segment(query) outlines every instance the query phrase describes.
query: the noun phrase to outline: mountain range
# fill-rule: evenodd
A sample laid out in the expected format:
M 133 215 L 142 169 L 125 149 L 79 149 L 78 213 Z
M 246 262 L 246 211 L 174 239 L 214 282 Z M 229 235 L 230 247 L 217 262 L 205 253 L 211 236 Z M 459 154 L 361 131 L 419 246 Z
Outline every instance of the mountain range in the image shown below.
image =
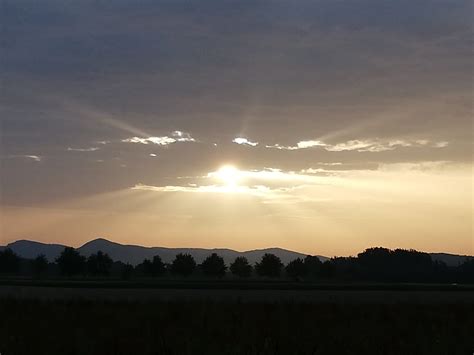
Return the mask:
M 282 261 L 285 264 L 297 258 L 304 258 L 306 254 L 279 248 L 272 248 L 253 250 L 240 252 L 230 249 L 179 248 L 153 247 L 147 247 L 136 245 L 126 245 L 113 242 L 102 238 L 99 238 L 88 242 L 76 249 L 86 257 L 100 250 L 110 255 L 113 260 L 136 265 L 140 263 L 146 258 L 151 259 L 154 255 L 159 255 L 165 263 L 170 263 L 178 253 L 187 253 L 192 255 L 195 259 L 197 263 L 201 263 L 205 258 L 212 253 L 216 253 L 224 258 L 225 262 L 229 265 L 237 256 L 243 256 L 247 258 L 252 265 L 259 260 L 266 253 L 271 253 L 277 255 Z M 66 245 L 56 244 L 48 244 L 27 240 L 18 240 L 0 248 L 0 250 L 8 247 L 21 257 L 30 259 L 42 254 L 50 261 L 54 261 L 64 249 Z M 449 266 L 457 266 L 473 256 L 468 256 L 443 253 L 430 253 L 432 259 L 445 262 Z M 330 259 L 328 257 L 317 255 L 320 260 L 323 261 Z
M 165 263 L 170 263 L 178 253 L 187 253 L 192 255 L 197 263 L 201 263 L 206 257 L 212 253 L 216 253 L 224 258 L 225 262 L 229 265 L 237 256 L 245 256 L 251 264 L 260 260 L 265 253 L 271 253 L 277 255 L 282 261 L 285 264 L 297 258 L 303 258 L 307 255 L 300 253 L 279 248 L 273 248 L 245 251 L 241 252 L 229 249 L 178 248 L 154 247 L 147 247 L 136 245 L 126 245 L 113 242 L 105 239 L 100 238 L 88 242 L 76 249 L 86 257 L 100 250 L 108 254 L 113 260 L 136 265 L 140 263 L 146 258 L 150 259 L 154 256 L 158 254 Z M 54 261 L 64 249 L 66 245 L 54 244 L 46 244 L 38 242 L 26 240 L 19 240 L 0 248 L 9 248 L 21 257 L 31 259 L 42 253 L 50 261 Z M 317 255 L 322 262 L 329 258 Z

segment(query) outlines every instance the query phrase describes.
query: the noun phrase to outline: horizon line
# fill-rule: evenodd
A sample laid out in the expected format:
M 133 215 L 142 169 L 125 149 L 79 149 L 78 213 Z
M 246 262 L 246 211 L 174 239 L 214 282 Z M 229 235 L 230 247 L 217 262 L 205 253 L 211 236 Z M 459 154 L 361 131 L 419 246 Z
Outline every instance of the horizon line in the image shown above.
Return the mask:
M 298 251 L 288 249 L 276 246 L 270 247 L 250 249 L 248 250 L 239 250 L 226 247 L 215 247 L 211 248 L 199 247 L 188 247 L 184 246 L 180 247 L 156 246 L 158 245 L 151 246 L 136 244 L 125 244 L 101 237 L 97 237 L 88 241 L 77 247 L 60 243 L 50 243 L 42 242 L 30 239 L 19 239 L 9 242 L 4 245 L 0 245 L 0 247 L 8 247 L 8 245 L 19 242 L 31 242 L 46 245 L 54 245 L 68 247 L 72 247 L 75 249 L 79 249 L 90 243 L 100 240 L 103 240 L 107 242 L 123 246 L 147 248 L 148 249 L 156 248 L 171 249 L 195 249 L 212 251 L 213 250 L 227 250 L 242 253 L 254 251 L 262 251 L 272 249 L 278 249 L 293 253 L 304 255 L 309 255 L 327 258 L 346 257 L 356 257 L 358 254 L 343 256 L 339 255 L 327 256 L 319 254 L 310 254 Z M 373 248 L 382 248 L 390 250 L 395 250 L 399 249 L 404 250 L 413 250 L 430 254 L 441 254 L 468 257 L 474 257 L 474 255 L 464 254 L 457 254 L 441 251 L 428 251 L 411 248 L 398 248 L 400 247 L 393 248 L 382 246 L 369 246 L 371 247 L 366 247 L 360 252 Z

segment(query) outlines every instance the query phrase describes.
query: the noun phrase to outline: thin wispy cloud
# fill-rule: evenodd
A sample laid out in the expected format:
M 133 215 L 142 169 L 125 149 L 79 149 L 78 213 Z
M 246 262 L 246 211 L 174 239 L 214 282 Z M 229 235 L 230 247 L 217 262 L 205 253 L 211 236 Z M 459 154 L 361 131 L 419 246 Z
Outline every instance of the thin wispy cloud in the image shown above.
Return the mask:
M 408 141 L 400 140 L 389 141 L 367 140 L 353 140 L 342 143 L 333 145 L 329 145 L 325 147 L 326 150 L 334 152 L 347 151 L 370 152 L 381 152 L 386 151 L 393 150 L 399 147 L 411 147 L 414 143 Z M 416 143 L 417 146 L 422 146 L 428 144 L 424 141 L 420 141 L 420 143 Z
M 167 136 L 162 136 L 164 137 L 149 137 L 145 138 L 137 137 L 133 137 L 121 140 L 123 141 L 121 142 L 129 143 L 150 144 L 164 145 L 168 145 L 176 142 L 176 140 Z
M 25 159 L 33 161 L 38 162 L 42 161 L 43 157 L 38 155 L 30 155 L 27 154 L 23 155 L 10 155 L 5 158 L 16 159 Z
M 191 184 L 183 186 L 176 185 L 158 186 L 154 186 L 141 184 L 137 184 L 130 189 L 135 190 L 142 190 L 158 192 L 173 192 L 196 193 L 240 194 L 250 195 L 264 197 L 270 197 L 271 194 L 276 192 L 279 193 L 285 191 L 281 189 L 273 189 L 263 185 L 249 186 L 241 186 L 231 187 L 223 185 L 199 185 Z
M 106 145 L 111 143 L 111 141 L 107 140 L 103 140 L 99 141 L 96 141 L 96 143 L 102 145 Z
M 68 147 L 67 150 L 67 151 L 84 152 L 92 152 L 96 151 L 100 149 L 99 147 L 95 147 L 79 148 Z
M 162 146 L 166 146 L 178 142 L 196 142 L 196 140 L 188 133 L 180 131 L 174 131 L 168 136 L 160 136 L 140 137 L 136 137 L 138 136 L 127 138 L 121 141 L 127 143 L 150 144 L 154 144 Z
M 42 157 L 37 155 L 26 155 L 22 156 L 22 157 L 33 160 L 33 161 L 40 162 L 42 159 Z
M 344 164 L 340 162 L 321 162 L 319 163 L 318 164 L 318 165 L 329 166 L 340 166 Z
M 295 150 L 319 147 L 330 152 L 354 151 L 361 152 L 381 152 L 394 150 L 398 148 L 415 147 L 421 147 L 442 148 L 447 147 L 449 143 L 445 141 L 439 142 L 432 142 L 428 140 L 410 140 L 398 139 L 392 140 L 370 139 L 363 140 L 350 140 L 346 142 L 334 144 L 327 144 L 318 140 L 300 141 L 294 146 L 283 146 L 278 144 L 265 146 L 268 148 L 283 150 Z
M 302 169 L 298 172 L 272 168 L 266 168 L 262 170 L 241 170 L 229 167 L 224 167 L 218 170 L 210 172 L 205 176 L 185 177 L 194 180 L 192 183 L 157 186 L 139 183 L 131 187 L 132 190 L 141 190 L 157 192 L 228 194 L 241 195 L 249 195 L 259 197 L 264 200 L 270 199 L 277 203 L 280 198 L 283 202 L 294 201 L 327 201 L 331 200 L 330 196 L 309 196 L 304 192 L 316 189 L 320 191 L 327 189 L 334 192 L 333 188 L 353 186 L 356 178 L 360 182 L 366 180 L 371 182 L 377 180 L 383 183 L 384 179 L 393 177 L 393 173 L 400 174 L 414 174 L 419 177 L 426 173 L 432 174 L 447 168 L 454 163 L 447 161 L 426 161 L 417 163 L 405 163 L 381 164 L 375 169 L 335 170 L 331 170 L 320 168 L 310 168 Z
M 307 141 L 302 141 L 298 142 L 295 146 L 283 146 L 278 144 L 272 145 L 266 145 L 266 148 L 270 148 L 282 150 L 295 150 L 311 148 L 316 147 L 324 147 L 327 145 L 326 144 L 318 140 L 305 140 Z
M 449 144 L 449 142 L 445 141 L 441 141 L 443 142 L 438 142 L 434 144 L 434 147 L 437 148 L 444 148 L 448 146 Z
M 272 200 L 275 202 L 279 200 L 286 202 L 291 199 L 307 199 L 302 196 L 293 196 L 291 192 L 304 186 L 316 186 L 322 184 L 328 184 L 331 180 L 322 181 L 320 176 L 313 174 L 305 174 L 273 168 L 267 168 L 260 170 L 241 170 L 231 167 L 222 167 L 221 169 L 210 172 L 206 175 L 193 177 L 185 177 L 188 179 L 194 179 L 194 182 L 183 185 L 174 185 L 156 186 L 138 183 L 130 189 L 135 190 L 141 190 L 159 192 L 193 193 L 228 194 L 259 197 L 263 200 Z
M 306 168 L 308 169 L 303 169 L 299 172 L 302 174 L 307 175 L 307 174 L 312 175 L 331 175 L 342 174 L 340 173 L 344 170 L 332 170 L 320 168 Z

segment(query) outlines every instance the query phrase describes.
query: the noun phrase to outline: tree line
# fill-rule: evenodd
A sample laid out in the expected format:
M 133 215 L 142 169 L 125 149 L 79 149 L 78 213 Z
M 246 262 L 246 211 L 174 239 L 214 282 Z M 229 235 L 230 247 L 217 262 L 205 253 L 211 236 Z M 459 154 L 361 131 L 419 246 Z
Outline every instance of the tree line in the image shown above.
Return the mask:
M 230 276 L 243 279 L 252 277 L 304 281 L 331 281 L 412 282 L 463 282 L 470 283 L 474 282 L 474 258 L 467 259 L 458 266 L 450 267 L 441 261 L 434 261 L 429 254 L 413 250 L 377 248 L 370 248 L 354 257 L 335 257 L 323 262 L 317 257 L 308 255 L 304 258 L 298 258 L 284 265 L 279 257 L 270 253 L 264 254 L 260 260 L 252 266 L 244 256 L 238 256 L 228 267 L 222 257 L 215 253 L 210 254 L 201 264 L 197 264 L 192 255 L 184 253 L 177 254 L 171 263 L 164 263 L 159 254 L 135 266 L 118 261 L 114 262 L 108 254 L 101 251 L 85 257 L 72 247 L 66 247 L 54 262 L 49 262 L 43 254 L 33 259 L 23 259 L 8 248 L 0 252 L 0 274 L 18 276 L 51 277 L 57 276 L 74 277 L 118 277 L 125 279 L 140 277 L 160 278 L 165 276 L 186 278 L 195 275 L 219 279 Z

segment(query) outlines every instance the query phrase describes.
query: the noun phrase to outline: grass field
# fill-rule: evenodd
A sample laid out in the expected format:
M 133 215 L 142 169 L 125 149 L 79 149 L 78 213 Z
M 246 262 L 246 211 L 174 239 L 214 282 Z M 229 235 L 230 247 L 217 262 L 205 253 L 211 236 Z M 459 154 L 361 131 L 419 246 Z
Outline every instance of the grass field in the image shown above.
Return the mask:
M 27 354 L 185 354 L 285 354 L 444 354 L 448 355 L 471 354 L 474 349 L 474 304 L 380 304 L 310 303 L 298 302 L 186 302 L 180 301 L 158 302 L 57 301 L 46 301 L 2 299 L 0 303 L 0 352 L 4 355 Z
M 11 277 L 13 278 L 0 278 L 0 286 L 8 286 L 86 288 L 150 289 L 237 289 L 260 290 L 264 289 L 273 290 L 369 290 L 432 291 L 436 290 L 441 291 L 447 291 L 474 292 L 474 284 L 418 283 L 383 283 L 379 282 L 375 283 L 359 282 L 300 282 L 284 280 L 275 280 L 269 279 L 265 280 L 257 279 L 242 280 L 200 279 L 167 278 L 163 279 L 144 278 L 133 280 L 125 280 L 106 278 L 63 278 L 41 279 Z
M 403 284 L 325 284 L 321 283 L 303 284 L 288 282 L 241 282 L 166 280 L 117 281 L 107 280 L 11 280 L 0 280 L 0 351 L 1 355 L 43 354 L 47 355 L 82 354 L 184 354 L 222 355 L 229 354 L 296 354 L 444 354 L 449 355 L 472 354 L 474 350 L 474 287 L 469 285 Z

